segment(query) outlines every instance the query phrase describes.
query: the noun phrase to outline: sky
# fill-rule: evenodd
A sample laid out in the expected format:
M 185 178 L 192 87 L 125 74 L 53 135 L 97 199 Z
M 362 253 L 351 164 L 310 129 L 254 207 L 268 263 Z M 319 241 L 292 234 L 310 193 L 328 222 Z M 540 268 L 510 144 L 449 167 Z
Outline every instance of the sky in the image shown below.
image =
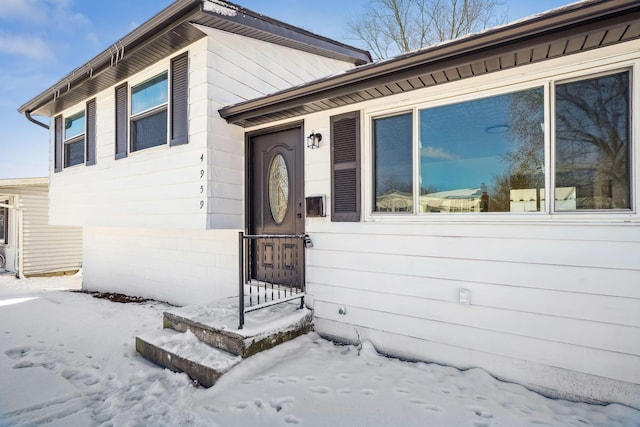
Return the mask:
M 237 427 L 299 426 L 303 427 L 354 426 L 378 427 L 396 425 L 405 427 L 440 426 L 568 426 L 639 427 L 640 411 L 617 404 L 602 406 L 546 398 L 519 385 L 497 380 L 482 369 L 461 370 L 431 363 L 405 362 L 378 354 L 371 342 L 364 340 L 357 345 L 336 345 L 310 333 L 248 358 L 229 371 L 211 388 L 193 387 L 187 376 L 168 371 L 143 359 L 135 351 L 135 336 L 162 329 L 162 311 L 173 309 L 163 303 L 124 304 L 95 298 L 88 294 L 61 290 L 81 288 L 82 275 L 18 280 L 7 272 L 0 277 L 0 424 L 61 426 L 122 425 Z M 189 331 L 180 339 L 184 344 L 197 339 Z
M 170 4 L 173 0 L 113 0 L 105 1 L 83 0 L 0 0 L 0 130 L 0 179 L 48 176 L 49 135 L 47 130 L 31 123 L 17 112 L 18 107 L 48 88 L 76 68 L 84 64 Z M 356 42 L 350 39 L 344 24 L 354 19 L 368 7 L 370 0 L 235 0 L 237 5 L 356 47 Z M 511 21 L 570 3 L 572 0 L 503 0 L 500 13 L 506 14 Z M 36 118 L 48 123 L 48 118 Z M 342 11 L 336 18 L 336 10 Z

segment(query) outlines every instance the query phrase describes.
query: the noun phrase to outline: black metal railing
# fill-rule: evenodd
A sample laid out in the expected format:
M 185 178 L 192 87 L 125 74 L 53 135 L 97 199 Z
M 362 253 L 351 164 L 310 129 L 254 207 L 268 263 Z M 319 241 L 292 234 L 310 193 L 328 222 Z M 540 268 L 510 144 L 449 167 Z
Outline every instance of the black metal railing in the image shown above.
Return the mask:
M 300 298 L 300 308 L 304 307 L 305 285 L 305 248 L 311 246 L 311 241 L 307 235 L 249 235 L 239 232 L 239 329 L 243 328 L 245 321 L 245 313 Z

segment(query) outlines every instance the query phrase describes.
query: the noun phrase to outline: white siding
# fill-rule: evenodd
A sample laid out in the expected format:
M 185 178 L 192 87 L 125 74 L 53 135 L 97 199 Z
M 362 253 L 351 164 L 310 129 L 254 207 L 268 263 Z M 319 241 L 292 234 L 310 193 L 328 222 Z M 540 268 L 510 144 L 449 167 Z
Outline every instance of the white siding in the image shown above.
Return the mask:
M 137 228 L 99 228 L 89 227 L 84 229 L 84 242 L 85 254 L 83 274 L 83 288 L 90 291 L 118 292 L 123 294 L 146 297 L 181 305 L 203 303 L 226 297 L 237 295 L 238 263 L 236 252 L 230 249 L 237 247 L 238 235 L 233 231 L 209 230 L 176 230 L 168 229 L 160 233 L 156 230 Z
M 206 138 L 192 137 L 188 144 L 172 147 L 167 145 L 143 150 L 129 154 L 126 158 L 115 160 L 114 154 L 115 138 L 115 86 L 96 95 L 97 107 L 96 134 L 97 132 L 96 164 L 92 166 L 81 165 L 64 169 L 61 173 L 51 173 L 51 223 L 67 225 L 121 227 L 204 228 L 206 220 L 205 207 L 200 208 L 200 201 L 204 200 L 199 192 L 200 185 L 206 184 L 206 163 L 199 158 L 206 152 Z M 193 84 L 194 77 L 204 65 L 193 60 L 206 48 L 206 40 L 201 40 L 188 47 L 190 58 L 189 77 L 191 94 L 202 90 L 202 85 Z M 169 69 L 170 57 L 134 76 L 127 81 L 130 87 Z M 189 113 L 190 127 L 195 122 L 206 120 L 207 112 L 191 107 Z M 66 110 L 63 114 L 70 114 L 83 108 L 84 104 Z
M 218 110 L 224 106 L 259 97 L 351 68 L 351 64 L 217 30 L 199 26 L 208 36 L 206 75 L 198 76 L 199 81 L 208 81 L 208 90 L 197 93 L 199 108 L 207 95 L 208 120 L 204 123 L 199 123 L 197 129 L 192 128 L 192 132 L 198 132 L 204 138 L 208 134 L 207 157 L 209 166 L 207 187 L 208 203 L 207 228 L 244 228 L 244 195 L 245 160 L 244 155 L 245 142 L 243 129 L 226 123 L 219 115 Z
M 363 195 L 363 223 L 332 223 L 329 218 L 307 218 L 305 227 L 315 246 L 307 252 L 308 304 L 313 305 L 316 331 L 343 340 L 370 339 L 379 350 L 412 360 L 425 360 L 465 368 L 481 366 L 502 379 L 518 382 L 552 396 L 620 403 L 640 408 L 640 234 L 639 214 L 491 215 L 372 216 L 368 210 L 371 203 L 368 112 L 399 111 L 417 103 L 465 96 L 472 98 L 486 91 L 525 85 L 557 75 L 568 76 L 635 64 L 634 79 L 640 74 L 640 41 L 486 76 L 306 116 L 306 129 L 322 129 L 323 139 L 320 149 L 305 151 L 305 195 L 326 194 L 330 213 L 330 153 L 329 116 L 362 109 Z M 635 170 L 634 201 L 640 201 L 638 137 L 640 122 L 636 109 L 634 117 L 635 157 L 631 160 Z M 459 289 L 470 290 L 471 305 L 459 304 Z M 341 307 L 346 307 L 346 315 L 338 314 Z M 640 102 L 636 89 L 634 103 Z
M 17 205 L 22 215 L 22 224 L 19 223 L 19 215 L 14 212 L 10 218 L 18 224 L 14 228 L 19 234 L 12 239 L 20 248 L 17 252 L 22 255 L 22 274 L 26 276 L 59 272 L 73 272 L 79 270 L 82 266 L 82 229 L 78 227 L 56 226 L 48 225 L 48 185 L 25 185 L 12 187 L 0 188 L 0 193 L 16 195 Z M 13 268 L 8 264 L 7 268 Z
M 226 105 L 263 95 L 347 69 L 351 64 L 224 32 L 197 26 L 209 35 L 182 51 L 189 51 L 189 144 L 174 147 L 162 146 L 131 153 L 124 159 L 114 160 L 115 130 L 114 87 L 99 93 L 97 97 L 97 160 L 94 166 L 79 165 L 51 175 L 51 222 L 57 224 L 96 227 L 129 227 L 187 229 L 238 229 L 244 227 L 244 133 L 242 129 L 226 123 L 218 114 L 218 109 Z M 127 80 L 130 87 L 169 69 L 170 57 Z M 64 115 L 72 114 L 84 108 L 84 103 L 65 110 Z

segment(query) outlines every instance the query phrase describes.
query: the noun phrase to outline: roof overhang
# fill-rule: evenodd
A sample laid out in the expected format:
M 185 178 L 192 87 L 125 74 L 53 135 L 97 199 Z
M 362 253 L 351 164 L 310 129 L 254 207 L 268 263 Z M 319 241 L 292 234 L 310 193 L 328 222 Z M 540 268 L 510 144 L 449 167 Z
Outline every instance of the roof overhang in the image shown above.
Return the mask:
M 20 178 L 4 179 L 0 179 L 0 189 L 7 187 L 12 187 L 35 186 L 48 185 L 50 179 L 46 177 L 34 177 L 32 178 Z
M 220 116 L 229 122 L 244 127 L 249 127 L 286 119 L 378 98 L 556 58 L 640 38 L 640 2 L 636 0 L 587 0 L 559 8 L 506 25 L 396 57 L 392 59 L 360 66 L 342 73 L 256 99 L 219 109 Z
M 77 68 L 52 86 L 18 108 L 18 112 L 51 117 L 67 108 L 83 101 L 182 49 L 205 36 L 193 23 L 269 42 L 360 65 L 371 61 L 369 53 L 314 34 L 307 31 L 267 17 L 223 0 L 177 0 L 162 11 L 83 65 Z

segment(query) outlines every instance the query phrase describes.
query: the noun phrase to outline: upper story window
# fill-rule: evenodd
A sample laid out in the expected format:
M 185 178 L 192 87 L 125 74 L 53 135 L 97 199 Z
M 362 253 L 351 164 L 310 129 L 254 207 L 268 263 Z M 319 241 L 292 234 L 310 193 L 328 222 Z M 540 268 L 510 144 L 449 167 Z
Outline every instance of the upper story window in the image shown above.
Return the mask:
M 87 102 L 84 111 L 74 113 L 66 117 L 60 116 L 55 117 L 54 122 L 54 172 L 60 172 L 65 168 L 82 164 L 91 165 L 95 164 L 96 160 L 96 100 L 92 99 Z
M 74 115 L 64 119 L 64 167 L 69 167 L 84 163 L 85 159 L 85 112 L 83 111 Z
M 170 60 L 170 69 L 140 83 L 131 86 L 126 82 L 115 88 L 115 110 L 116 114 L 115 133 L 115 159 L 126 158 L 129 153 L 164 145 L 174 146 L 188 143 L 188 54 L 184 53 Z
M 132 152 L 148 148 L 166 144 L 168 136 L 167 134 L 168 87 L 168 80 L 167 73 L 165 72 L 141 84 L 131 87 L 131 105 L 130 128 L 131 132 L 130 149 Z
M 626 70 L 562 82 L 549 82 L 547 91 L 543 86 L 446 105 L 415 109 L 415 113 L 402 113 L 392 116 L 374 117 L 372 121 L 373 212 L 439 213 L 502 212 L 562 212 L 583 211 L 606 212 L 616 211 L 629 212 L 632 208 L 631 193 L 630 72 Z M 552 125 L 545 122 L 545 116 L 552 118 Z M 547 200 L 545 194 L 553 194 L 552 200 Z

